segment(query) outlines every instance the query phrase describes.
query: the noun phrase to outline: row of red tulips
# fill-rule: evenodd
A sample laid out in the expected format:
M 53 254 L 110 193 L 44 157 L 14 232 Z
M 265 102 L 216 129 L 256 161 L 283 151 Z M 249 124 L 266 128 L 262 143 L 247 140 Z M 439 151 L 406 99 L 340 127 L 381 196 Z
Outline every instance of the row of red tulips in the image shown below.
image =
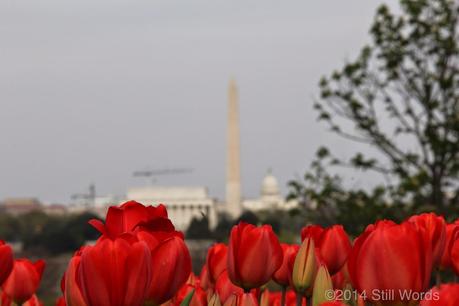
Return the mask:
M 302 244 L 281 244 L 269 225 L 259 227 L 241 222 L 232 229 L 227 246 L 221 243 L 213 245 L 208 251 L 207 260 L 198 278 L 191 271 L 191 258 L 181 232 L 176 231 L 164 206 L 146 206 L 132 201 L 109 209 L 104 224 L 96 219 L 89 222 L 102 234 L 94 245 L 82 247 L 71 259 L 61 284 L 63 295 L 55 304 L 73 306 L 135 306 L 139 305 L 252 306 L 335 305 L 445 306 L 459 305 L 459 284 L 443 284 L 430 289 L 432 276 L 439 270 L 450 270 L 459 276 L 459 222 L 447 224 L 443 217 L 432 214 L 417 215 L 400 224 L 389 221 L 382 221 L 369 225 L 365 231 L 352 242 L 341 225 L 337 225 L 327 228 L 308 226 L 301 231 Z M 41 260 L 34 264 L 24 259 L 14 259 L 10 247 L 3 244 L 0 248 L 0 282 L 2 286 L 1 305 L 40 305 L 35 295 L 45 265 Z M 278 292 L 267 288 L 281 288 Z

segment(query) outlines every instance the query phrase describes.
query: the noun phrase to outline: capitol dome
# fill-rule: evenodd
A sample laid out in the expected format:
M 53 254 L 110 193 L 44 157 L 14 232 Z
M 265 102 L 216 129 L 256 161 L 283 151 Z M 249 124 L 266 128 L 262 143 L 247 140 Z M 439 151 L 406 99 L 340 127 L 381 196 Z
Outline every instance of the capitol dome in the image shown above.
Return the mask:
M 269 195 L 278 195 L 280 191 L 279 192 L 279 187 L 277 179 L 272 175 L 271 171 L 268 171 L 268 172 L 264 179 L 263 180 L 262 184 L 261 191 L 262 196 Z

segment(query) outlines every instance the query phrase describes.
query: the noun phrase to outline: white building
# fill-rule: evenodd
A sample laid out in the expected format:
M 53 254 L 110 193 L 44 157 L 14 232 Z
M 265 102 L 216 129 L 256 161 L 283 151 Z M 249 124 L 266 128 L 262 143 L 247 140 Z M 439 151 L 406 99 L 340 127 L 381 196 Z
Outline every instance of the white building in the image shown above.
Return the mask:
M 146 205 L 157 205 L 162 203 L 167 207 L 168 215 L 178 230 L 186 231 L 193 218 L 199 218 L 204 215 L 208 217 L 210 229 L 217 225 L 217 213 L 225 213 L 233 218 L 237 218 L 245 210 L 255 211 L 280 209 L 287 210 L 297 206 L 297 202 L 285 202 L 279 188 L 277 179 L 271 173 L 267 174 L 262 183 L 260 198 L 243 200 L 242 195 L 240 167 L 239 111 L 237 87 L 234 80 L 230 80 L 228 91 L 227 145 L 226 168 L 226 188 L 225 203 L 219 203 L 209 195 L 206 187 L 177 186 L 157 186 L 153 185 L 142 187 L 129 188 L 126 195 L 120 198 L 111 196 L 95 197 L 91 208 L 75 205 L 70 210 L 74 212 L 78 209 L 90 210 L 104 217 L 108 206 L 131 200 L 137 201 Z
M 256 211 L 271 210 L 289 210 L 298 207 L 298 202 L 292 200 L 286 202 L 280 191 L 279 185 L 277 180 L 275 176 L 269 170 L 267 174 L 263 179 L 260 190 L 260 197 L 255 199 L 248 199 L 243 201 L 242 204 L 243 209 L 256 212 Z
M 172 220 L 177 229 L 185 231 L 193 218 L 202 218 L 204 215 L 208 217 L 210 228 L 214 228 L 217 223 L 216 203 L 215 199 L 210 198 L 206 187 L 198 187 L 158 186 L 148 186 L 143 187 L 130 188 L 127 193 L 127 199 L 136 201 L 146 205 L 157 205 L 161 203 L 165 205 L 167 209 L 169 218 Z

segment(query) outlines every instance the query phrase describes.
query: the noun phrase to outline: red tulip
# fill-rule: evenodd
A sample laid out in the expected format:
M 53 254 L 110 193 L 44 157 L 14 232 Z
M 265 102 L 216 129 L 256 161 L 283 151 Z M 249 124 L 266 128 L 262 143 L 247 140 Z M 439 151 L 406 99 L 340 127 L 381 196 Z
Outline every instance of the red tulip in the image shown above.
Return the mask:
M 40 301 L 36 295 L 33 295 L 30 299 L 25 302 L 22 306 L 43 306 L 44 304 Z M 4 306 L 3 304 L 2 306 Z
M 443 217 L 437 215 L 433 213 L 424 213 L 424 214 L 412 216 L 409 221 L 416 225 L 417 229 L 422 228 L 427 232 L 428 238 L 432 243 L 432 257 L 434 267 L 438 266 L 442 257 L 445 247 L 447 237 L 446 232 L 446 223 Z
M 288 306 L 296 306 L 296 293 L 292 290 L 290 290 L 286 292 L 285 301 L 285 305 Z M 281 303 L 281 292 L 271 292 L 270 295 L 270 305 L 273 306 L 282 306 Z M 306 300 L 302 298 L 302 306 L 306 306 Z
M 307 237 L 311 237 L 314 241 L 315 247 L 319 249 L 320 257 L 326 265 L 329 272 L 332 275 L 338 272 L 344 265 L 352 248 L 352 246 L 348 236 L 341 225 L 335 225 L 331 227 L 323 229 L 318 226 L 308 226 L 302 229 L 301 235 L 303 240 Z
M 226 245 L 222 243 L 218 243 L 209 248 L 206 261 L 207 270 L 209 274 L 209 278 L 212 283 L 215 283 L 219 276 L 227 267 L 227 251 L 228 249 Z
M 284 287 L 288 287 L 291 276 L 291 272 L 289 268 L 289 263 L 292 259 L 296 257 L 297 254 L 300 246 L 296 245 L 281 244 L 281 245 L 283 252 L 283 260 L 282 264 L 279 269 L 275 272 L 273 276 L 273 280 L 280 285 Z
M 44 305 L 38 298 L 34 293 L 31 298 L 22 304 L 20 305 L 25 306 L 42 306 Z M 2 293 L 1 294 L 1 301 L 0 305 L 5 306 L 14 306 L 18 305 L 14 303 L 13 302 L 4 292 Z M 65 306 L 65 301 L 64 304 L 58 305 L 60 304 L 55 304 L 58 306 Z
M 451 251 L 455 241 L 459 238 L 459 225 L 457 224 L 448 224 L 446 228 L 446 242 L 445 246 L 440 262 L 440 269 L 445 270 L 449 268 L 452 268 L 452 264 L 450 256 Z
M 396 301 L 400 305 L 410 305 L 413 301 L 400 295 L 404 292 L 423 292 L 427 287 L 430 279 L 432 267 L 432 257 L 431 250 L 425 236 L 417 230 L 413 224 L 408 222 L 398 225 L 389 221 L 381 221 L 373 225 L 368 226 L 366 231 L 356 240 L 348 262 L 350 277 L 354 288 L 361 292 L 365 292 L 366 296 L 369 301 L 377 302 L 381 305 L 391 305 Z M 384 301 L 374 294 L 383 290 L 393 290 L 394 297 Z
M 425 294 L 425 298 L 421 301 L 420 306 L 455 306 L 459 305 L 459 284 L 444 284 L 439 287 L 435 287 Z
M 172 236 L 159 244 L 151 253 L 152 272 L 152 276 L 147 297 L 147 301 L 151 302 L 156 305 L 160 305 L 173 297 L 176 293 L 186 282 L 191 272 L 191 260 L 189 252 L 183 240 L 176 236 Z
M 5 241 L 0 240 L 0 286 L 5 281 L 11 272 L 13 268 L 14 261 L 13 259 L 13 255 L 11 247 L 3 242 Z
M 228 274 L 232 282 L 247 290 L 259 287 L 263 285 L 269 281 L 274 273 L 278 270 L 282 263 L 283 257 L 282 249 L 276 236 L 269 225 L 265 225 L 258 227 L 240 221 L 239 225 L 233 227 L 231 232 L 228 250 Z
M 58 298 L 55 303 L 55 306 L 67 306 L 65 300 L 65 298 L 61 296 L 61 297 Z
M 231 295 L 231 296 L 227 298 L 228 299 L 224 302 L 223 306 L 238 306 L 238 295 L 234 294 Z M 242 296 L 242 293 L 241 294 Z
M 79 265 L 79 278 L 80 288 L 87 305 L 90 306 L 130 306 L 143 305 L 151 283 L 151 254 L 145 242 L 139 241 L 132 235 L 127 234 L 113 240 L 109 239 L 104 239 L 100 240 L 93 246 L 85 248 L 82 252 L 81 259 Z M 66 288 L 70 285 L 66 283 Z
M 346 279 L 343 272 L 342 271 L 338 271 L 340 272 L 336 273 L 332 276 L 333 288 L 336 290 L 342 290 L 346 284 Z
M 61 285 L 64 284 L 63 289 L 65 300 L 67 306 L 87 306 L 85 301 L 78 283 L 79 273 L 78 273 L 80 265 L 81 259 L 81 252 L 83 251 L 78 251 L 70 261 L 62 282 Z
M 228 273 L 225 269 L 220 275 L 217 280 L 215 287 L 215 289 L 219 296 L 222 303 L 225 303 L 231 295 L 235 294 L 238 295 L 243 293 L 243 290 L 239 287 L 233 284 L 229 278 Z
M 16 259 L 14 262 L 12 271 L 2 286 L 3 291 L 17 304 L 21 304 L 32 298 L 39 286 L 45 266 L 45 262 L 42 260 L 33 263 L 26 259 Z
M 242 294 L 238 296 L 238 301 L 237 306 L 257 306 L 259 305 L 257 299 L 255 295 L 251 293 L 242 293 Z
M 199 276 L 200 286 L 205 290 L 211 289 L 213 286 L 213 285 L 210 281 L 210 277 L 206 265 L 203 265 Z
M 149 222 L 156 219 L 167 219 L 167 211 L 164 205 L 160 204 L 158 207 L 150 206 L 146 206 L 134 201 L 130 201 L 123 204 L 118 207 L 112 206 L 108 209 L 105 224 L 98 220 L 94 219 L 88 222 L 103 234 L 113 239 L 126 232 L 133 231 L 137 225 Z
M 307 226 L 302 228 L 301 233 L 302 242 L 306 237 L 309 237 L 313 239 L 315 244 L 317 245 L 321 237 L 321 236 L 325 229 L 322 227 L 318 225 L 309 225 Z
M 457 275 L 459 275 L 459 236 L 452 245 L 450 251 L 450 255 L 451 263 L 453 270 L 456 274 Z
M 196 288 L 195 286 L 195 291 L 191 300 L 189 306 L 206 306 L 208 305 L 207 298 L 207 294 L 201 287 L 197 286 Z

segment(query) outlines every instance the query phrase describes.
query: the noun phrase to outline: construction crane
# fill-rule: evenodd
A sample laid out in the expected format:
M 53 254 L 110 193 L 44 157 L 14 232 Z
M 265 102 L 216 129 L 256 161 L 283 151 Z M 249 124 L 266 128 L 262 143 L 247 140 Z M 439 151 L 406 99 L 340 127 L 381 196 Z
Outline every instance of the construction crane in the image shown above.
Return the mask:
M 72 200 L 83 200 L 84 203 L 86 207 L 94 207 L 95 203 L 96 195 L 96 189 L 95 184 L 90 184 L 87 193 L 83 193 L 73 194 L 71 197 Z
M 148 179 L 146 180 L 151 180 L 151 184 L 156 182 L 156 178 L 157 176 L 170 175 L 175 175 L 182 174 L 191 173 L 195 170 L 191 168 L 162 168 L 164 169 L 143 170 L 133 172 L 133 176 L 136 177 L 144 177 Z

